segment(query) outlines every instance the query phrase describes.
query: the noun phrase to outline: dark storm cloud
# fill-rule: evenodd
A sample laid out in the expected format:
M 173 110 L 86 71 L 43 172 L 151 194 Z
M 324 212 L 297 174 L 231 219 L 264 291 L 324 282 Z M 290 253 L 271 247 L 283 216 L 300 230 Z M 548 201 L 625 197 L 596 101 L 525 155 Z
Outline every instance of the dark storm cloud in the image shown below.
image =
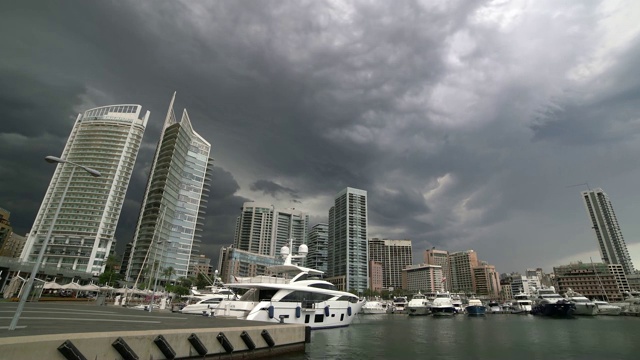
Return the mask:
M 78 112 L 109 103 L 138 103 L 152 112 L 129 188 L 117 232 L 119 249 L 132 238 L 149 170 L 171 94 L 177 90 L 176 113 L 187 107 L 194 129 L 212 144 L 212 156 L 216 159 L 201 249 L 213 258 L 221 245 L 232 243 L 235 220 L 245 200 L 297 201 L 296 207 L 310 212 L 312 221 L 325 222 L 333 196 L 347 186 L 368 190 L 371 236 L 413 239 L 415 254 L 433 245 L 455 251 L 473 247 L 503 271 L 538 265 L 549 253 L 539 252 L 533 261 L 499 249 L 517 244 L 524 253 L 533 253 L 559 238 L 570 239 L 554 246 L 554 253 L 562 257 L 580 247 L 583 240 L 573 233 L 583 212 L 576 191 L 568 191 L 566 185 L 585 181 L 616 184 L 640 171 L 634 140 L 638 131 L 638 38 L 601 56 L 597 50 L 608 48 L 601 25 L 607 18 L 596 3 L 539 1 L 531 4 L 467 1 L 348 2 L 298 1 L 294 2 L 232 1 L 203 2 L 179 1 L 20 3 L 0 12 L 0 36 L 7 56 L 0 57 L 0 142 L 1 188 L 17 189 L 0 193 L 0 205 L 12 211 L 12 222 L 22 233 L 30 227 L 53 170 L 41 158 L 60 153 Z M 546 224 L 533 231 L 518 231 L 535 222 Z M 598 173 L 592 170 L 593 161 L 600 164 Z M 629 231 L 640 236 L 640 228 Z
M 277 198 L 279 194 L 283 194 L 295 199 L 298 197 L 296 190 L 280 185 L 272 181 L 266 180 L 259 180 L 250 185 L 250 189 L 254 191 L 258 191 L 272 196 Z

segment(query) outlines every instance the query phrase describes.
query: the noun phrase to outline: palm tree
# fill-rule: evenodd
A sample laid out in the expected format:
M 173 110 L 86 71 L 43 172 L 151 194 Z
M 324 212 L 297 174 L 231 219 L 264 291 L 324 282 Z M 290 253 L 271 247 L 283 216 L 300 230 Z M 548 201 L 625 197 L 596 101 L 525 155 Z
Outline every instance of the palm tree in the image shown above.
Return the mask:
M 162 273 L 165 277 L 165 287 L 168 283 L 168 281 L 171 276 L 176 274 L 176 272 L 174 268 L 170 266 L 166 268 L 165 268 Z

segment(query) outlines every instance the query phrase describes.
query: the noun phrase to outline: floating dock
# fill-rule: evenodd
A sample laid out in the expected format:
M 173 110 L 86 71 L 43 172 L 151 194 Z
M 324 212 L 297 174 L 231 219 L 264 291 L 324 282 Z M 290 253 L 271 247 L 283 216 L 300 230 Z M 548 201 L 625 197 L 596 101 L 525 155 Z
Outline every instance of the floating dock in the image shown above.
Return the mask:
M 151 312 L 116 306 L 98 306 L 93 303 L 27 303 L 22 313 L 16 329 L 9 332 L 8 327 L 17 307 L 17 303 L 0 303 L 0 354 L 7 359 L 157 359 L 210 358 L 222 359 L 231 358 L 256 359 L 294 352 L 303 353 L 311 335 L 309 329 L 302 325 L 285 324 L 228 319 L 172 313 L 168 310 L 155 310 Z

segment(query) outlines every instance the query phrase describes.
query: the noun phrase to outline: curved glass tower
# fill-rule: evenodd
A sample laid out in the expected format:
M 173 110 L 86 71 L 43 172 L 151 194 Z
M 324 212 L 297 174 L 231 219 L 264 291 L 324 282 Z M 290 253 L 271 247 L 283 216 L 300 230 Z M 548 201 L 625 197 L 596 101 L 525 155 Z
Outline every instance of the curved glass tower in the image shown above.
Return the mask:
M 159 275 L 161 279 L 170 280 L 188 276 L 191 257 L 199 254 L 200 239 L 211 177 L 213 159 L 209 157 L 211 145 L 193 130 L 187 111 L 183 111 L 181 121 L 177 122 L 173 108 L 175 97 L 174 92 L 163 128 L 163 133 L 157 147 L 140 213 L 132 247 L 132 252 L 127 265 L 126 279 L 133 281 L 144 281 Z M 168 268 L 173 268 L 172 274 L 160 275 Z
M 93 177 L 84 171 L 74 171 L 74 166 L 69 164 L 58 164 L 56 168 L 21 255 L 21 261 L 35 262 L 49 228 L 65 187 L 69 185 L 43 259 L 43 266 L 82 271 L 96 275 L 104 271 L 106 259 L 114 243 L 114 235 L 134 165 L 149 116 L 149 111 L 141 118 L 141 105 L 123 104 L 93 108 L 78 116 L 61 157 L 67 160 L 99 171 L 103 176 Z

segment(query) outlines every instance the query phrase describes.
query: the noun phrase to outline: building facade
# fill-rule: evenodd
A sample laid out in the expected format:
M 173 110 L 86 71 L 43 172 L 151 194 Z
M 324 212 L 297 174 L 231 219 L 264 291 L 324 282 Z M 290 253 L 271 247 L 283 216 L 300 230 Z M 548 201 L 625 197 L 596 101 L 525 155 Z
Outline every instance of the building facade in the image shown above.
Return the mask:
M 512 289 L 515 294 L 522 293 L 529 295 L 533 295 L 534 291 L 541 288 L 541 284 L 540 280 L 538 276 L 533 276 L 521 275 L 517 274 L 512 277 L 511 285 Z
M 369 271 L 370 289 L 374 292 L 381 292 L 383 288 L 383 266 L 381 263 L 374 261 L 370 261 L 369 266 Z
M 473 271 L 473 268 L 479 266 L 477 255 L 474 250 L 468 250 L 459 252 L 451 253 L 449 257 L 451 276 L 451 291 L 458 293 L 460 292 L 471 293 L 475 292 L 475 279 Z
M 337 194 L 334 201 L 334 205 L 329 212 L 328 273 L 329 277 L 334 284 L 343 284 L 346 291 L 363 292 L 369 288 L 368 279 L 369 270 L 368 233 L 367 191 L 348 187 Z
M 623 300 L 623 292 L 629 291 L 628 283 L 624 277 L 624 270 L 621 264 L 613 264 L 595 263 L 587 264 L 580 262 L 554 267 L 555 280 L 557 285 L 557 290 L 561 295 L 570 289 L 592 299 L 594 298 L 607 301 L 619 301 Z
M 382 263 L 383 273 L 383 288 L 388 290 L 392 288 L 394 289 L 403 289 L 402 284 L 402 271 L 407 267 L 412 265 L 412 245 L 411 240 L 394 240 L 373 238 L 369 240 L 369 260 Z
M 312 227 L 308 236 L 308 249 L 309 251 L 305 262 L 306 266 L 327 273 L 328 245 L 328 224 L 324 223 L 319 223 Z
M 0 256 L 14 258 L 19 258 L 22 251 L 26 242 L 26 237 L 15 234 L 17 233 L 12 232 L 4 242 L 0 248 Z
M 49 230 L 63 193 L 67 190 L 57 220 L 53 226 L 50 241 L 45 253 L 42 266 L 81 271 L 97 275 L 104 271 L 107 257 L 114 245 L 114 235 L 135 162 L 149 116 L 149 112 L 140 118 L 142 107 L 138 105 L 124 104 L 94 108 L 78 115 L 62 154 L 61 158 L 99 171 L 101 176 L 95 177 L 69 163 L 57 164 L 55 171 L 28 237 L 21 256 L 22 261 L 35 262 Z
M 218 263 L 218 273 L 223 283 L 231 283 L 236 282 L 236 279 L 242 277 L 251 277 L 268 274 L 267 268 L 271 266 L 283 264 L 282 258 L 265 255 L 262 255 L 234 248 L 233 246 L 221 248 Z
M 237 219 L 234 243 L 235 248 L 257 254 L 268 256 L 277 256 L 282 246 L 289 246 L 289 240 L 293 238 L 293 247 L 297 248 L 302 244 L 308 244 L 309 218 L 307 213 L 294 209 L 279 209 L 272 205 L 254 202 L 245 202 L 241 214 Z
M 9 239 L 12 233 L 12 227 L 10 223 L 10 212 L 0 207 L 0 250 L 4 247 L 5 242 Z
M 442 270 L 442 267 L 438 265 L 421 264 L 419 265 L 410 265 L 406 268 L 402 270 L 402 286 L 404 290 L 415 293 L 419 291 L 423 293 L 435 293 L 444 291 L 444 282 Z
M 141 208 L 134 237 L 131 254 L 127 268 L 127 279 L 131 281 L 140 281 L 153 276 L 151 272 L 160 272 L 170 267 L 175 271 L 170 280 L 188 276 L 191 258 L 199 255 L 200 239 L 211 178 L 212 164 L 213 160 L 210 156 L 211 145 L 194 130 L 185 108 L 179 122 L 176 117 L 173 108 L 175 97 L 174 93 L 164 122 L 162 134 L 157 146 Z
M 473 273 L 475 285 L 475 294 L 481 297 L 484 296 L 494 299 L 499 299 L 501 292 L 501 288 L 499 276 L 495 269 L 495 266 L 486 264 L 481 264 L 482 265 L 473 268 Z
M 619 264 L 623 267 L 625 274 L 629 275 L 635 272 L 633 264 L 624 239 L 616 216 L 609 198 L 601 188 L 596 189 L 582 192 L 583 201 L 598 243 L 603 263 L 609 264 Z
M 444 250 L 439 250 L 434 248 L 426 250 L 423 255 L 423 259 L 425 264 L 436 265 L 441 266 L 443 275 L 443 286 L 446 291 L 451 291 L 451 275 L 449 261 L 449 252 Z

